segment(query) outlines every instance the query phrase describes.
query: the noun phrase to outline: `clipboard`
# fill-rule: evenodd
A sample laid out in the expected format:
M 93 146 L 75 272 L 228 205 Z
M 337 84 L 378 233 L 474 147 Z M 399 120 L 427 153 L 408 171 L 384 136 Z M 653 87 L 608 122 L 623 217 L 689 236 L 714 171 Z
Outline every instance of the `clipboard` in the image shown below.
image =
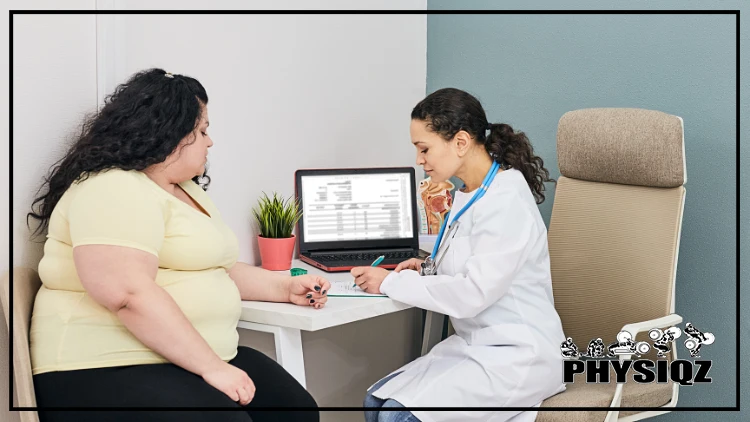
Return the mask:
M 384 294 L 375 294 L 366 292 L 357 286 L 354 286 L 353 280 L 339 280 L 335 281 L 330 281 L 331 287 L 325 296 L 332 297 L 360 297 L 381 298 L 388 296 Z

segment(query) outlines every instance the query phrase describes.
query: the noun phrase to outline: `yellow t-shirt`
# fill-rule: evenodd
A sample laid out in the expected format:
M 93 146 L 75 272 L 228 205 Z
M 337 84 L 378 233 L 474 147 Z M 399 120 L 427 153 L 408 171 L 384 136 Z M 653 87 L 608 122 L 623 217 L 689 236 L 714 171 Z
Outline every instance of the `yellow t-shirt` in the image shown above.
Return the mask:
M 73 248 L 80 245 L 95 244 L 125 246 L 145 251 L 158 256 L 159 266 L 155 282 L 169 293 L 199 333 L 222 359 L 231 360 L 237 354 L 238 338 L 237 325 L 241 311 L 241 300 L 238 289 L 226 271 L 236 263 L 238 252 L 237 240 L 206 193 L 190 180 L 179 185 L 209 213 L 209 217 L 165 191 L 142 172 L 113 169 L 88 176 L 86 180 L 74 184 L 65 192 L 52 213 L 43 257 L 39 265 L 39 274 L 43 284 L 36 298 L 31 323 L 30 342 L 33 373 L 168 362 L 164 358 L 140 342 L 119 320 L 116 315 L 94 301 L 85 291 L 78 277 L 73 258 Z

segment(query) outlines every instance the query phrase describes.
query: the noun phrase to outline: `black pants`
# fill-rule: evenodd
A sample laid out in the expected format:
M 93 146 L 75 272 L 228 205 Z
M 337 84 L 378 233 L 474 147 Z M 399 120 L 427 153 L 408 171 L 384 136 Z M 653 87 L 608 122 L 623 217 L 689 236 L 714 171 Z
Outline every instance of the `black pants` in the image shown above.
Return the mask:
M 207 383 L 200 377 L 172 364 L 156 364 L 51 372 L 33 376 L 38 407 L 163 407 L 182 408 L 201 407 L 224 408 L 233 410 L 199 410 L 167 411 L 153 410 L 127 411 L 84 411 L 80 410 L 52 411 L 39 411 L 41 422 L 73 421 L 78 422 L 171 421 L 249 422 L 282 421 L 319 422 L 318 411 L 253 410 L 257 407 L 318 407 L 313 398 L 296 380 L 277 363 L 260 352 L 246 347 L 239 347 L 237 356 L 229 363 L 247 372 L 256 387 L 255 397 L 247 406 L 243 407 Z

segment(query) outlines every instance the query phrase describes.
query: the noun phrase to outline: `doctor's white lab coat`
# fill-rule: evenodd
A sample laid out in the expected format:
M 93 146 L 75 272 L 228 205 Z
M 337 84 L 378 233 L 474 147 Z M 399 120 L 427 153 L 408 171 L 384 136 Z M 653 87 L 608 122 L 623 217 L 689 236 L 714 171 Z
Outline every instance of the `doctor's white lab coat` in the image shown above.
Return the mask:
M 435 276 L 421 276 L 413 269 L 389 274 L 381 285 L 381 291 L 395 300 L 449 316 L 456 333 L 437 345 L 426 355 L 393 372 L 399 374 L 371 394 L 382 399 L 391 398 L 408 407 L 536 407 L 545 399 L 564 390 L 560 345 L 564 340 L 561 322 L 553 304 L 546 228 L 526 181 L 518 170 L 510 169 L 498 173 L 484 196 L 473 204 L 461 217 L 458 229 Z M 412 411 L 422 422 L 475 421 L 534 421 L 537 411 Z M 451 215 L 457 213 L 474 193 L 457 192 Z

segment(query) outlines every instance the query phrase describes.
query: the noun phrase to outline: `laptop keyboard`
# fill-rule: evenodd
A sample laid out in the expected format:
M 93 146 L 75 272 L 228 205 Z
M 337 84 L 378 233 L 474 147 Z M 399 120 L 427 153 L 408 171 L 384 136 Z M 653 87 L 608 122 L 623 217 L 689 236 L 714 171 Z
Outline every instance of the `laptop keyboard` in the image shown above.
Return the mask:
M 414 257 L 418 257 L 418 251 L 412 250 L 410 251 L 372 252 L 364 253 L 350 253 L 328 254 L 316 254 L 312 256 L 315 260 L 324 264 L 331 264 L 331 266 L 337 266 L 352 265 L 356 266 L 369 265 L 380 256 L 384 254 L 385 258 L 380 265 L 396 264 Z

